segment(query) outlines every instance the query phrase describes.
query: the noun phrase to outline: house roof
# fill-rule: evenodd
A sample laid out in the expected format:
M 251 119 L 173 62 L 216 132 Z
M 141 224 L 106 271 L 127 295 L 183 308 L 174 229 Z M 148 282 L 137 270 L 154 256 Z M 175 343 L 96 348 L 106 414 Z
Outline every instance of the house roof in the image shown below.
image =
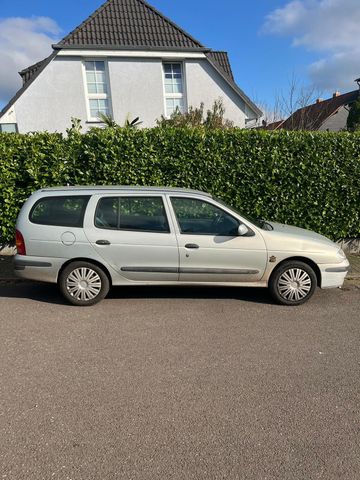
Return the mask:
M 23 80 L 23 85 L 30 81 L 33 76 L 41 69 L 46 62 L 48 58 L 47 56 L 46 58 L 22 70 L 19 73 Z
M 276 130 L 282 127 L 284 120 L 279 120 L 268 124 L 263 128 L 266 130 L 272 130 L 270 131 Z
M 207 52 L 207 57 L 211 59 L 214 63 L 218 64 L 218 65 L 231 80 L 234 81 L 234 79 L 230 63 L 228 56 L 228 53 L 224 51 L 211 51 Z
M 58 43 L 55 47 L 65 48 L 70 46 L 77 47 L 106 46 L 114 48 L 115 46 L 145 48 L 161 47 L 166 48 L 197 49 L 204 49 L 203 45 L 144 0 L 108 0 L 82 23 Z
M 19 72 L 23 79 L 23 85 L 9 101 L 3 108 L 0 112 L 0 119 L 7 111 L 27 89 L 31 84 L 40 74 L 51 61 L 58 53 L 54 51 L 48 57 L 41 61 Z
M 262 112 L 258 108 L 235 83 L 227 53 L 222 51 L 213 51 L 205 47 L 198 41 L 153 7 L 144 0 L 108 0 L 82 23 L 65 37 L 57 44 L 53 45 L 54 51 L 49 57 L 19 72 L 23 80 L 23 86 L 2 110 L 0 116 L 6 112 L 38 76 L 56 55 L 59 49 L 111 49 L 164 50 L 189 52 L 196 51 L 204 53 L 210 63 L 229 85 L 245 102 L 257 116 L 261 116 Z
M 353 103 L 359 96 L 359 89 L 342 95 L 334 96 L 330 99 L 318 101 L 318 102 L 303 108 L 299 109 L 295 112 L 281 125 L 280 129 L 293 130 L 318 130 L 327 118 L 334 114 L 340 107 Z
M 280 129 L 282 125 L 284 122 L 284 120 L 280 120 L 269 123 L 266 123 L 266 121 L 264 119 L 261 125 L 254 127 L 254 130 L 265 130 L 272 131 Z

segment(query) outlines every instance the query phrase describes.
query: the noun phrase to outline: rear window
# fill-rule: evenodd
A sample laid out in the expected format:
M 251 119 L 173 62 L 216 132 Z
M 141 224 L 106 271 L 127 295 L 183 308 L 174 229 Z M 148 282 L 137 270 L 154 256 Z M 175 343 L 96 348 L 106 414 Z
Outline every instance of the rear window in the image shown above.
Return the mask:
M 29 218 L 31 222 L 36 224 L 58 226 L 75 227 L 82 227 L 85 210 L 90 197 L 90 196 L 54 196 L 50 197 L 45 197 L 37 201 L 32 208 L 29 215 Z
M 96 228 L 138 231 L 155 232 L 170 232 L 162 197 L 132 197 L 105 197 L 99 200 L 95 215 L 95 224 Z

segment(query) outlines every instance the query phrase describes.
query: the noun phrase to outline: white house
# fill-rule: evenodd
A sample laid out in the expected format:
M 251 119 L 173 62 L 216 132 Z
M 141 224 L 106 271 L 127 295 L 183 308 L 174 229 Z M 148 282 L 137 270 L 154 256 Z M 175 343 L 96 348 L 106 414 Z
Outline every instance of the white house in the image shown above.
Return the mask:
M 80 118 L 86 129 L 95 124 L 100 124 L 99 111 L 112 116 L 117 123 L 123 124 L 128 115 L 132 118 L 139 116 L 145 127 L 152 127 L 161 115 L 168 116 L 178 107 L 183 111 L 190 106 L 199 106 L 203 101 L 206 109 L 211 107 L 216 99 L 221 98 L 226 110 L 225 116 L 238 126 L 244 127 L 247 121 L 261 116 L 261 111 L 237 85 L 234 80 L 227 54 L 207 48 L 143 0 L 108 0 L 79 26 L 57 44 L 53 45 L 53 52 L 49 57 L 20 72 L 23 80 L 23 86 L 0 113 L 0 131 L 18 131 L 22 133 L 41 130 L 64 132 L 70 125 L 71 117 Z

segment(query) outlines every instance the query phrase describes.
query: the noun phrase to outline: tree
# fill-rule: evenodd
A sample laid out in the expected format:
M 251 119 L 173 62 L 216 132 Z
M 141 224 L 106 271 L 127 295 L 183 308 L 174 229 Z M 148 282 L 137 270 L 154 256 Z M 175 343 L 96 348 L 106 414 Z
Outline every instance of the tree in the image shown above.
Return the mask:
M 360 130 L 360 95 L 359 98 L 352 104 L 350 108 L 349 113 L 347 120 L 347 130 L 352 132 Z
M 265 103 L 258 102 L 265 113 L 258 121 L 255 125 L 251 125 L 250 128 L 259 126 L 265 122 L 267 124 L 280 120 L 291 119 L 290 129 L 299 130 L 311 130 L 316 127 L 321 114 L 321 110 L 310 109 L 304 108 L 316 103 L 314 102 L 321 96 L 321 92 L 314 86 L 301 84 L 296 76 L 293 74 L 288 82 L 288 86 L 285 90 L 281 90 L 277 92 L 274 98 L 273 108 L 269 108 Z M 297 110 L 298 112 L 295 117 L 291 118 Z
M 158 127 L 202 127 L 208 129 L 220 129 L 231 128 L 234 126 L 233 122 L 225 118 L 225 108 L 221 99 L 215 100 L 211 109 L 207 110 L 206 115 L 204 113 L 204 103 L 202 102 L 199 107 L 194 107 L 190 106 L 187 112 L 181 112 L 178 108 L 171 114 L 170 118 L 167 118 L 162 115 L 156 122 Z

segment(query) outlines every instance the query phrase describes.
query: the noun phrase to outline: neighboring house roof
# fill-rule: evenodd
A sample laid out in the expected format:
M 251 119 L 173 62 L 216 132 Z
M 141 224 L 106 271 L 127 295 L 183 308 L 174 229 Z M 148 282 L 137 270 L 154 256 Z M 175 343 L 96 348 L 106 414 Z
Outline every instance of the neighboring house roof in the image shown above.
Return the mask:
M 290 116 L 281 126 L 282 129 L 291 130 L 318 130 L 328 117 L 334 114 L 342 107 L 350 104 L 357 100 L 359 96 L 359 90 L 355 90 L 341 95 L 335 95 L 330 99 L 318 101 L 318 102 L 303 108 L 299 109 Z
M 262 125 L 258 126 L 257 126 L 253 129 L 258 130 L 267 130 L 272 131 L 277 130 L 281 127 L 284 122 L 284 120 L 280 120 L 270 123 L 267 124 L 265 120 L 264 119 Z
M 229 85 L 243 100 L 258 117 L 262 115 L 261 111 L 239 87 L 235 82 L 227 53 L 222 51 L 213 51 L 205 47 L 198 41 L 153 7 L 143 0 L 108 0 L 82 23 L 58 43 L 53 45 L 54 51 L 49 57 L 19 72 L 23 80 L 23 86 L 2 110 L 0 113 L 0 117 L 7 111 L 57 54 L 57 50 L 68 49 L 111 49 L 144 50 L 195 51 L 204 53 L 210 63 Z
M 284 120 L 280 120 L 273 122 L 266 125 L 265 128 L 267 130 L 272 130 L 270 131 L 276 130 L 282 127 Z
M 126 47 L 140 48 L 147 47 L 177 48 L 186 49 L 204 49 L 203 45 L 169 19 L 143 0 L 108 0 L 102 5 L 96 11 L 74 30 L 59 42 L 56 46 L 63 48 L 69 46 L 77 47 L 81 46 Z

